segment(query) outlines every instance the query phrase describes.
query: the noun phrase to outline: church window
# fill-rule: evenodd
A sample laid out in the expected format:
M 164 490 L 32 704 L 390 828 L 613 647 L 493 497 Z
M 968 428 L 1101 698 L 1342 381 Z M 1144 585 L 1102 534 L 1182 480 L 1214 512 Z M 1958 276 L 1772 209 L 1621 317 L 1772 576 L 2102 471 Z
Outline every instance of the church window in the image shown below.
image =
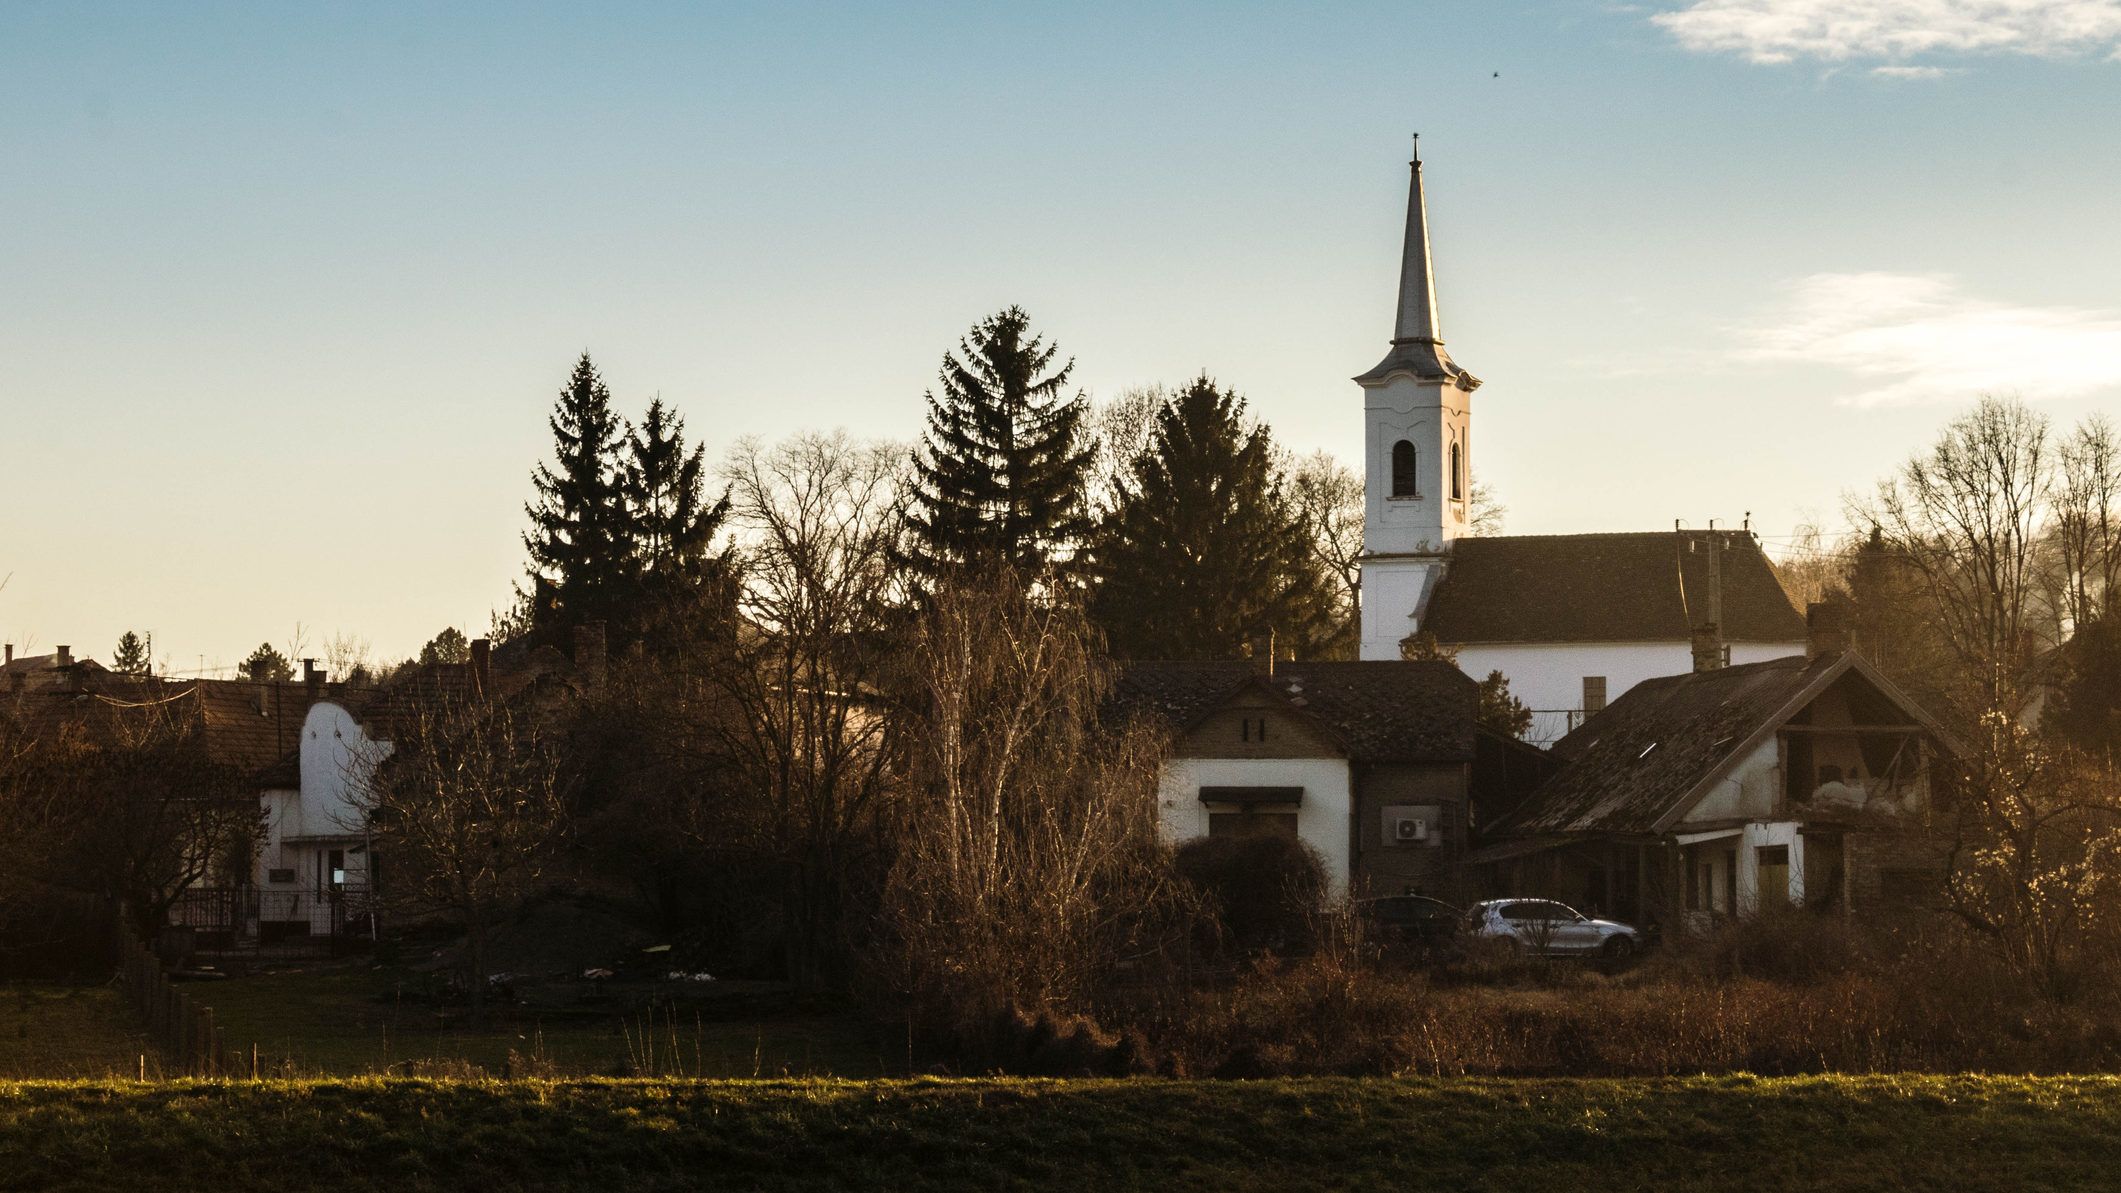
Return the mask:
M 1463 483 L 1463 455 L 1461 445 L 1454 441 L 1450 448 L 1450 494 L 1452 501 L 1464 500 Z
M 1416 451 L 1411 442 L 1403 439 L 1394 443 L 1391 452 L 1391 487 L 1390 492 L 1392 497 L 1414 497 L 1419 495 L 1416 468 Z

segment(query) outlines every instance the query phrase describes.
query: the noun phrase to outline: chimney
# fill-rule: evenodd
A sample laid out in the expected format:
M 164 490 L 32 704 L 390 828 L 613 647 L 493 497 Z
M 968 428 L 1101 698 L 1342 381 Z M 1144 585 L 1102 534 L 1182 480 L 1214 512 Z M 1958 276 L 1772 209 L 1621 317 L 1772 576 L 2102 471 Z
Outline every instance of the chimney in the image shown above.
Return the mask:
M 600 685 L 604 679 L 607 666 L 606 629 L 604 622 L 597 621 L 575 626 L 573 632 L 573 662 L 585 681 L 592 686 Z
M 1843 653 L 1850 649 L 1850 636 L 1847 624 L 1847 606 L 1843 601 L 1830 600 L 1808 604 L 1806 615 L 1807 635 L 1807 656 L 1814 659 L 1828 655 Z
M 1264 633 L 1253 636 L 1248 643 L 1248 656 L 1253 672 L 1270 677 L 1274 674 L 1274 633 L 1270 630 Z
M 1721 638 L 1720 627 L 1711 621 L 1696 628 L 1692 636 L 1693 671 L 1698 673 L 1720 669 L 1728 664 L 1727 650 Z
M 313 702 L 319 698 L 326 676 L 318 666 L 316 658 L 303 658 L 303 680 L 307 699 Z
M 4 648 L 5 650 L 5 664 L 10 664 L 14 661 L 15 649 L 13 643 L 7 643 Z
M 72 666 L 73 662 L 69 645 L 57 645 L 55 649 L 56 653 L 54 667 L 63 668 Z
M 474 692 L 483 696 L 491 690 L 492 674 L 492 644 L 489 638 L 481 638 L 470 641 L 470 665 Z

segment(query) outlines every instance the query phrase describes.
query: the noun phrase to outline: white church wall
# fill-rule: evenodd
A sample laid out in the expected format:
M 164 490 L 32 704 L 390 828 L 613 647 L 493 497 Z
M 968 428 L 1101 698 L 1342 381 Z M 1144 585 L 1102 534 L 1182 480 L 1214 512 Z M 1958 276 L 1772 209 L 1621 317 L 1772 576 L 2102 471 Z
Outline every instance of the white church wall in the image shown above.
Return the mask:
M 1337 895 L 1348 890 L 1352 818 L 1350 765 L 1343 759 L 1317 758 L 1279 759 L 1172 758 L 1162 766 L 1159 787 L 1160 818 L 1166 837 L 1175 842 L 1208 835 L 1210 810 L 1225 810 L 1202 803 L 1198 793 L 1203 786 L 1298 787 L 1304 791 L 1297 809 L 1297 836 L 1320 854 L 1333 892 Z
M 1693 668 L 1690 643 L 1682 641 L 1618 643 L 1519 643 L 1473 644 L 1459 647 L 1458 666 L 1474 679 L 1483 679 L 1492 670 L 1500 670 L 1510 681 L 1511 694 L 1536 712 L 1529 739 L 1537 744 L 1550 746 L 1583 718 L 1570 715 L 1583 709 L 1584 677 L 1603 676 L 1606 682 L 1606 702 L 1610 704 L 1635 685 L 1649 679 L 1688 672 Z M 1734 665 L 1805 653 L 1803 642 L 1733 644 L 1731 654 Z

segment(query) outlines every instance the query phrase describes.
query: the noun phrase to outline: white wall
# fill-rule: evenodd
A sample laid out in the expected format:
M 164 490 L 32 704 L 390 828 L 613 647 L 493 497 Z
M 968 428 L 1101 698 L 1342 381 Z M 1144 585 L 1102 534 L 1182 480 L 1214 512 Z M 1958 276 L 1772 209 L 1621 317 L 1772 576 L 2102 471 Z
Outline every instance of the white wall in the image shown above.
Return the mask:
M 1771 737 L 1742 760 L 1698 801 L 1679 824 L 1678 831 L 1685 832 L 1687 825 L 1720 821 L 1763 818 L 1775 815 L 1780 801 L 1782 774 L 1779 742 Z
M 1500 670 L 1509 679 L 1511 694 L 1535 711 L 1535 722 L 1528 738 L 1537 744 L 1550 745 L 1569 730 L 1567 711 L 1581 709 L 1584 676 L 1605 676 L 1608 705 L 1643 680 L 1688 672 L 1693 668 L 1690 642 L 1468 644 L 1459 648 L 1458 666 L 1475 679 L 1484 679 L 1491 670 Z M 1739 664 L 1804 654 L 1804 642 L 1781 643 L 1733 643 L 1730 662 Z
M 1318 851 L 1335 895 L 1345 892 L 1349 884 L 1352 801 L 1350 768 L 1345 760 L 1321 758 L 1289 759 L 1244 759 L 1176 758 L 1165 761 L 1160 776 L 1159 807 L 1164 833 L 1173 842 L 1207 835 L 1210 811 L 1237 810 L 1236 806 L 1206 805 L 1198 797 L 1202 786 L 1302 787 L 1303 795 L 1297 810 L 1298 837 Z

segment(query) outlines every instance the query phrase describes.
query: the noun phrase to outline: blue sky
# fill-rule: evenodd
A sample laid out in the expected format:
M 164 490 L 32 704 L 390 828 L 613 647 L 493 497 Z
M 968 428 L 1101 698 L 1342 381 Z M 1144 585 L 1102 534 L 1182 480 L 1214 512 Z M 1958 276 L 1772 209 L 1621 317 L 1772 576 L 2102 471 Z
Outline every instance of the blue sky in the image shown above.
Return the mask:
M 124 627 L 151 629 L 175 669 L 231 662 L 258 641 L 351 634 L 396 657 L 449 623 L 481 629 L 521 568 L 521 509 L 551 396 L 586 347 L 629 410 L 661 393 L 717 455 L 735 436 L 845 426 L 862 435 L 911 438 L 941 352 L 979 316 L 1018 302 L 1063 346 L 1094 396 L 1209 371 L 1242 391 L 1291 448 L 1360 452 L 1360 393 L 1347 378 L 1375 363 L 1389 334 L 1408 132 L 1422 132 L 1446 335 L 1455 356 L 1478 374 L 1476 460 L 1519 533 L 1647 528 L 1752 514 L 1771 541 L 1837 510 L 1985 388 L 2021 391 L 2063 421 L 2121 407 L 2120 2 L 2106 0 L 1714 0 L 1614 3 L 1082 5 L 128 6 L 13 2 L 0 18 L 0 374 L 0 638 L 105 656 Z

